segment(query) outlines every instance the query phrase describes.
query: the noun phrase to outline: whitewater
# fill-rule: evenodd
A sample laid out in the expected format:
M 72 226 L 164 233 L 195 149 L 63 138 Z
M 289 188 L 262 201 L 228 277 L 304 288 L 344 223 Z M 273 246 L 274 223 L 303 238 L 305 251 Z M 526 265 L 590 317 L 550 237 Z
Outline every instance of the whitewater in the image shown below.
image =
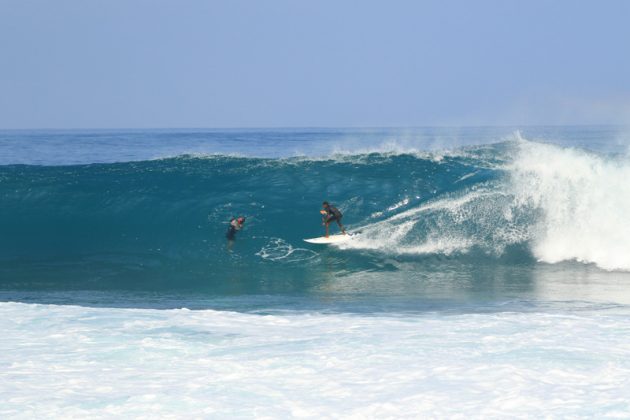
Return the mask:
M 0 303 L 3 362 L 0 390 L 3 396 L 2 417 L 57 417 L 61 418 L 128 417 L 210 417 L 322 418 L 439 417 L 495 418 L 504 417 L 576 417 L 628 418 L 628 396 L 630 392 L 630 354 L 628 312 L 616 314 L 615 310 L 578 312 L 573 314 L 507 313 L 465 315 L 373 316 L 310 313 L 272 314 L 245 314 L 233 312 L 174 310 L 100 309 L 78 307 Z
M 196 418 L 420 418 L 630 418 L 630 183 L 630 161 L 625 127 L 587 127 L 356 129 L 61 131 L 0 131 L 0 418 L 177 418 L 183 413 Z M 325 199 L 340 207 L 353 240 L 331 247 L 306 244 L 302 239 L 323 234 L 318 210 Z M 229 218 L 246 215 L 246 226 L 230 244 L 225 235 Z
M 592 263 L 606 270 L 630 270 L 630 219 L 626 216 L 630 205 L 630 164 L 625 157 L 610 160 L 585 151 L 526 141 L 519 137 L 514 144 L 514 160 L 497 167 L 507 173 L 504 183 L 480 184 L 464 192 L 438 199 L 397 214 L 377 223 L 369 224 L 361 229 L 366 232 L 358 240 L 349 242 L 341 247 L 378 249 L 401 253 L 415 253 L 419 254 L 464 252 L 476 245 L 499 254 L 509 245 L 529 242 L 533 256 L 540 261 L 552 263 L 568 260 Z M 409 235 L 420 224 L 426 238 Z M 387 209 L 392 211 L 408 204 L 406 200 Z M 458 182 L 478 174 L 473 172 L 463 176 Z M 431 226 L 426 226 L 426 219 L 434 220 Z

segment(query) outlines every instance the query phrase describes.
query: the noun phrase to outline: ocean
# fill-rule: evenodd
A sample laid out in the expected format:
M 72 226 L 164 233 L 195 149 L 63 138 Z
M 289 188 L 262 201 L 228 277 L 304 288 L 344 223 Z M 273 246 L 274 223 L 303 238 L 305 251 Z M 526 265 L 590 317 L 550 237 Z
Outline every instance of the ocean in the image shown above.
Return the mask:
M 237 418 L 394 418 L 630 418 L 630 128 L 615 126 L 555 126 L 547 127 L 465 127 L 455 128 L 148 130 L 0 130 L 0 418 L 164 417 Z M 353 239 L 333 246 L 311 245 L 302 240 L 324 234 L 319 211 L 325 199 L 339 208 Z M 246 216 L 246 223 L 233 242 L 225 239 L 230 217 Z

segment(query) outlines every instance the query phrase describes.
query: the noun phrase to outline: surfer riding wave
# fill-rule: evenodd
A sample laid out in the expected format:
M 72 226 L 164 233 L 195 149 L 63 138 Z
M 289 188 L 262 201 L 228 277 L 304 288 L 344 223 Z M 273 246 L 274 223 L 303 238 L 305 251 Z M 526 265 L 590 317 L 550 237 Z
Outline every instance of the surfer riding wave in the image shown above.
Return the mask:
M 320 212 L 323 216 L 323 224 L 326 230 L 325 237 L 328 238 L 329 236 L 329 226 L 331 222 L 336 221 L 340 228 L 341 231 L 345 236 L 346 232 L 341 222 L 343 215 L 340 210 L 335 207 L 331 205 L 325 200 L 322 204 L 323 208 Z

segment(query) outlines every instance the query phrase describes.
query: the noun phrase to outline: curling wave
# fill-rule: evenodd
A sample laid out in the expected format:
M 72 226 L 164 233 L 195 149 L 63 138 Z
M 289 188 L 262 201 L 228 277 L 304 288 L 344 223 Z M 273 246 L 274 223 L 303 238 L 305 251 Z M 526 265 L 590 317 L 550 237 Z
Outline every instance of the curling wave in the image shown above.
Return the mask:
M 208 272 L 215 282 L 274 276 L 300 278 L 324 264 L 339 272 L 378 269 L 380 256 L 482 258 L 490 262 L 511 253 L 523 261 L 553 263 L 570 260 L 594 264 L 606 270 L 630 270 L 630 183 L 630 163 L 623 158 L 600 155 L 582 150 L 519 140 L 438 154 L 380 153 L 312 159 L 271 159 L 219 156 L 199 157 L 185 156 L 151 161 L 67 166 L 0 165 L 0 232 L 0 257 L 2 282 L 18 282 L 37 277 L 45 287 L 49 280 L 95 285 L 148 283 L 151 287 L 188 278 L 187 288 L 208 281 Z M 301 239 L 322 234 L 317 211 L 323 198 L 335 203 L 344 211 L 347 227 L 362 234 L 341 246 L 347 250 L 343 263 L 320 260 L 331 251 L 304 245 Z M 232 248 L 226 246 L 225 233 L 229 217 L 242 214 L 249 219 Z
M 361 236 L 357 240 L 344 244 L 344 248 L 373 249 L 396 253 L 418 254 L 467 252 L 474 248 L 482 249 L 486 254 L 500 256 L 511 246 L 526 245 L 525 249 L 541 262 L 554 263 L 570 260 L 594 264 L 606 270 L 630 270 L 630 220 L 627 216 L 630 205 L 630 185 L 626 181 L 630 175 L 630 163 L 622 158 L 609 158 L 581 150 L 520 140 L 513 144 L 512 158 L 496 170 L 504 173 L 489 181 L 479 182 L 462 189 L 449 192 L 418 206 L 392 215 L 381 221 L 365 225 Z

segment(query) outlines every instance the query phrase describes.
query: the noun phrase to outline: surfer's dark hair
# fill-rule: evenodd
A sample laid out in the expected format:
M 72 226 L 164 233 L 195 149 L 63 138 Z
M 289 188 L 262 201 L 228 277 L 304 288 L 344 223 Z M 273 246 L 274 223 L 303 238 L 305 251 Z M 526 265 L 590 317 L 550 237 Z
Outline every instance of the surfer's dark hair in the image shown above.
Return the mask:
M 325 201 L 321 204 L 324 205 L 328 205 L 330 204 L 326 201 Z

